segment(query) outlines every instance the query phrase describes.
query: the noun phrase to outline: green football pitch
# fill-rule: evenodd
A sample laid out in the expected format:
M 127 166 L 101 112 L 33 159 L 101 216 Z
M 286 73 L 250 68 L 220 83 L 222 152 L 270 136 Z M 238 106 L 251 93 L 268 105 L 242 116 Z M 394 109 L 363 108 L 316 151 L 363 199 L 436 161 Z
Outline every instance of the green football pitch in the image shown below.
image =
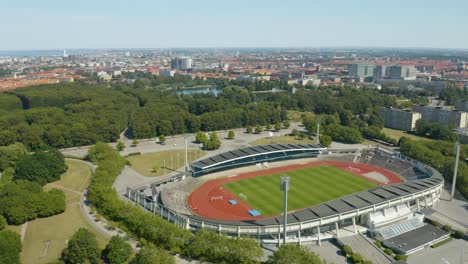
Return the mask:
M 315 205 L 347 195 L 375 187 L 377 184 L 332 166 L 318 166 L 295 170 L 284 173 L 273 174 L 224 183 L 223 187 L 242 200 L 243 200 L 251 207 L 258 210 L 264 216 L 279 215 L 283 210 L 283 194 L 280 188 L 280 177 L 285 174 L 290 176 L 290 188 L 288 194 L 288 211 L 300 209 Z

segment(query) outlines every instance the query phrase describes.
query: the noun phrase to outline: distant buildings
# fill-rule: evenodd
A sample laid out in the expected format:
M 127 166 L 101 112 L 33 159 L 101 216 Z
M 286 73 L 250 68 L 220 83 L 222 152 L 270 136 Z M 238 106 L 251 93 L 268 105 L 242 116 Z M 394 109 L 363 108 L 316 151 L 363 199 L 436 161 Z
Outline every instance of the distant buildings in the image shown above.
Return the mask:
M 173 70 L 162 69 L 159 71 L 159 75 L 162 76 L 168 76 L 173 77 L 175 75 L 175 71 Z
M 456 102 L 455 100 L 454 108 L 457 110 L 468 112 L 468 100 L 457 100 Z
M 409 110 L 405 110 L 397 109 L 390 107 L 380 107 L 380 115 L 384 122 L 384 126 L 390 128 L 407 131 L 412 131 L 415 129 L 416 121 L 421 118 L 421 114 L 416 112 L 412 112 Z
M 392 79 L 399 79 L 412 80 L 416 79 L 416 75 L 417 71 L 415 67 L 413 66 L 406 66 L 394 65 L 387 68 L 388 73 L 387 76 Z
M 468 116 L 467 112 L 457 110 L 445 109 L 441 107 L 428 106 L 414 105 L 412 110 L 415 112 L 421 113 L 421 117 L 426 120 L 432 122 L 436 122 L 447 125 L 451 126 L 454 128 L 463 128 L 467 127 Z
M 171 68 L 173 69 L 188 70 L 192 69 L 192 59 L 189 57 L 181 57 L 179 58 L 175 58 L 171 60 Z
M 349 64 L 348 67 L 348 75 L 360 78 L 365 77 L 370 77 L 374 76 L 374 69 L 377 67 L 373 64 Z

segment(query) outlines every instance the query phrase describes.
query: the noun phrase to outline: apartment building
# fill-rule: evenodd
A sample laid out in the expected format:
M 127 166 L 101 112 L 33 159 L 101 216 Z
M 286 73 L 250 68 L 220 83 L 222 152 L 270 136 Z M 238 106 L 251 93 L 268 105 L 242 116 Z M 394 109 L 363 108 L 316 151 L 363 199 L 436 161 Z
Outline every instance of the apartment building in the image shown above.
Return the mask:
M 468 117 L 468 113 L 463 111 L 447 109 L 442 107 L 429 106 L 417 105 L 413 105 L 413 111 L 416 112 L 421 113 L 421 118 L 428 121 L 432 122 L 436 122 L 447 125 L 451 126 L 454 128 L 463 128 L 467 127 Z
M 397 109 L 390 107 L 380 107 L 380 115 L 384 122 L 384 126 L 390 128 L 407 131 L 412 131 L 415 129 L 416 121 L 421 118 L 421 114 L 416 112 L 412 112 L 411 110 L 405 110 Z

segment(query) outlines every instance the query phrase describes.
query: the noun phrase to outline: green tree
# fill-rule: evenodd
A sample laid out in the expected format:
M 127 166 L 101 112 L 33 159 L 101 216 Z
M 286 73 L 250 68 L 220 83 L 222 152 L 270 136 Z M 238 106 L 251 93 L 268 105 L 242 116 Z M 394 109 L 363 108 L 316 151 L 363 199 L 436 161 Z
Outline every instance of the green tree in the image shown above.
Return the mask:
M 260 134 L 263 130 L 263 128 L 259 125 L 258 124 L 255 128 L 255 133 Z
M 21 143 L 16 143 L 6 146 L 0 146 L 0 170 L 4 170 L 8 168 L 9 167 L 13 167 L 13 169 L 16 165 L 16 164 L 21 157 L 26 155 L 28 152 L 27 148 Z
M 8 230 L 0 231 L 0 264 L 20 264 L 20 255 L 19 255 L 22 250 L 22 245 L 20 235 L 12 231 Z
M 126 147 L 126 146 L 124 142 L 119 140 L 116 145 L 117 150 L 120 151 L 124 150 Z
M 330 136 L 326 135 L 322 135 L 320 137 L 319 136 L 320 144 L 326 147 L 330 146 L 332 142 L 332 138 Z
M 253 130 L 252 126 L 247 126 L 246 129 L 246 133 L 252 133 L 253 131 Z
M 163 250 L 156 247 L 152 244 L 147 244 L 149 245 L 144 246 L 137 254 L 131 263 L 134 264 L 175 264 L 175 258 Z
M 218 137 L 216 132 L 212 132 L 210 135 L 209 141 L 208 139 L 206 142 L 202 145 L 204 145 L 203 148 L 207 150 L 214 150 L 220 148 L 221 144 L 221 142 Z
M 57 149 L 52 149 L 47 151 L 39 151 L 32 154 L 23 156 L 18 160 L 17 165 L 15 172 L 15 179 L 24 179 L 36 182 L 44 186 L 47 183 L 59 180 L 61 175 L 67 170 L 64 157 Z
M 69 241 L 66 248 L 62 251 L 62 260 L 67 264 L 84 263 L 88 263 L 93 264 L 98 263 L 100 253 L 95 235 L 85 228 L 80 228 L 72 237 Z
M 165 145 L 166 139 L 165 135 L 161 134 L 159 137 L 159 141 L 161 145 Z
M 269 256 L 267 263 L 272 264 L 321 264 L 325 262 L 320 259 L 319 256 L 309 250 L 308 249 L 297 244 L 286 244 L 279 247 L 279 249 Z
M 200 133 L 199 131 L 196 135 L 196 141 L 199 143 L 203 143 L 207 141 L 207 137 L 205 133 L 200 131 Z
M 280 123 L 276 123 L 274 127 L 275 132 L 276 131 L 280 131 L 281 129 L 281 124 Z
M 6 228 L 7 222 L 5 218 L 1 215 L 0 216 L 0 231 Z
M 136 139 L 133 139 L 132 144 L 133 146 L 137 146 L 139 143 L 140 142 Z
M 290 126 L 290 122 L 287 120 L 286 119 L 283 123 L 283 127 L 286 129 L 288 129 Z
M 231 140 L 235 138 L 235 132 L 232 130 L 231 129 L 228 133 L 228 139 L 229 139 Z
M 299 131 L 297 129 L 293 129 L 291 133 L 291 136 L 293 136 L 297 137 L 299 135 Z
M 103 252 L 103 257 L 106 262 L 110 264 L 119 264 L 124 263 L 129 260 L 132 254 L 132 248 L 130 244 L 128 243 L 122 238 L 118 236 L 113 236 L 105 248 Z
M 267 124 L 265 128 L 267 131 L 271 130 L 272 129 L 272 125 L 271 124 Z

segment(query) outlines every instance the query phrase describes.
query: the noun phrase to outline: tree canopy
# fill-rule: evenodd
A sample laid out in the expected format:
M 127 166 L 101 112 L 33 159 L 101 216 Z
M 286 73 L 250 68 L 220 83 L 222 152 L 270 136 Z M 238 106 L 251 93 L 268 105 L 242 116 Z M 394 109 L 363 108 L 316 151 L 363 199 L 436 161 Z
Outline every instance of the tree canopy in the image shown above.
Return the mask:
M 0 231 L 0 264 L 19 264 L 21 263 L 20 259 L 20 255 L 19 255 L 22 250 L 22 246 L 21 239 L 20 235 L 12 231 L 8 230 Z
M 51 149 L 46 151 L 38 151 L 30 155 L 24 155 L 18 160 L 15 172 L 15 179 L 24 179 L 36 182 L 42 185 L 55 181 L 59 180 L 61 175 L 67 170 L 64 157 L 59 151 L 54 149 Z
M 77 230 L 77 231 L 68 242 L 67 247 L 63 250 L 61 259 L 67 264 L 86 263 L 97 264 L 99 260 L 100 252 L 98 248 L 98 244 L 95 235 L 85 228 L 81 228 Z
M 130 244 L 125 241 L 122 237 L 117 236 L 113 236 L 108 243 L 103 251 L 103 257 L 106 262 L 110 264 L 117 264 L 124 263 L 128 261 L 132 254 L 132 248 Z
M 319 256 L 309 250 L 308 249 L 297 244 L 286 244 L 281 246 L 280 246 L 278 250 L 273 253 L 268 259 L 267 263 L 270 264 L 322 264 L 326 263 L 325 261 L 320 259 Z

